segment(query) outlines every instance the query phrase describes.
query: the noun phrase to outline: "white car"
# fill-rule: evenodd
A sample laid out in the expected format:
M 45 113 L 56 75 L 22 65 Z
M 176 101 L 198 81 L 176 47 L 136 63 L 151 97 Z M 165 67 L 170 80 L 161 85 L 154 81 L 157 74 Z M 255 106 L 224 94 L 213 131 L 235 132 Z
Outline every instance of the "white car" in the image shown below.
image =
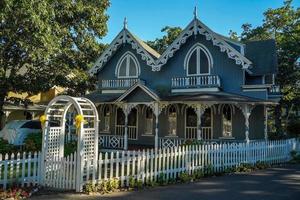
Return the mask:
M 0 132 L 0 138 L 4 138 L 3 139 L 8 141 L 9 144 L 18 145 L 23 145 L 24 143 L 24 141 L 29 134 L 40 133 L 42 130 L 40 121 L 28 120 L 13 120 L 9 122 L 8 122 Z

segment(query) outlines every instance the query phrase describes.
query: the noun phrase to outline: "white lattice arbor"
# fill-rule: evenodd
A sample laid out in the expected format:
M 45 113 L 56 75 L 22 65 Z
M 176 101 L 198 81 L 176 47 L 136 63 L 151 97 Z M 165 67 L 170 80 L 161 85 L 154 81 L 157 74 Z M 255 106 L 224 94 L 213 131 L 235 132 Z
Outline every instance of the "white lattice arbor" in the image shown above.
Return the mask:
M 46 119 L 45 126 L 43 131 L 42 166 L 44 182 L 50 182 L 48 180 L 47 172 L 52 170 L 52 175 L 55 168 L 53 165 L 49 160 L 53 161 L 57 160 L 58 161 L 64 157 L 64 147 L 66 115 L 69 109 L 73 106 L 78 115 L 82 115 L 84 120 L 81 122 L 80 127 L 76 129 L 77 137 L 77 157 L 74 161 L 74 165 L 76 165 L 76 176 L 73 177 L 76 187 L 76 191 L 82 191 L 82 182 L 83 176 L 88 176 L 84 173 L 97 166 L 98 148 L 98 114 L 95 105 L 88 99 L 81 97 L 74 97 L 62 95 L 63 96 L 58 96 L 51 101 L 48 105 L 45 112 Z M 87 158 L 93 158 L 91 163 L 86 163 Z M 86 166 L 90 166 L 88 170 Z

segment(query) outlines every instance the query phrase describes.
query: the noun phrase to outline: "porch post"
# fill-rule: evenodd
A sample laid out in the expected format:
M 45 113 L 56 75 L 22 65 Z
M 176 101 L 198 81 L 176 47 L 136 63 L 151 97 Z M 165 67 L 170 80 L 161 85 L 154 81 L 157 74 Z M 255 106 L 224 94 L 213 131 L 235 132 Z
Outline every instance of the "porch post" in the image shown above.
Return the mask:
M 201 131 L 202 133 L 201 127 L 202 129 L 201 121 L 201 117 L 204 111 L 204 110 L 201 106 L 197 106 L 196 110 L 197 118 L 197 140 L 200 140 L 204 138 L 202 138 L 202 134 Z
M 246 105 L 242 105 L 241 108 L 242 111 L 245 118 L 245 140 L 248 144 L 250 140 L 249 137 L 249 118 L 251 114 L 251 111 L 253 107 L 251 105 L 245 104 Z
M 153 112 L 155 116 L 155 149 L 158 149 L 159 143 L 158 133 L 159 123 L 158 118 L 160 114 L 159 105 L 160 104 L 156 103 L 154 105 L 154 112 Z
M 124 112 L 125 116 L 125 125 L 124 140 L 124 149 L 127 150 L 128 150 L 128 115 L 129 113 L 128 112 Z
M 264 125 L 264 139 L 267 140 L 268 140 L 268 108 L 265 104 L 264 107 L 264 120 L 265 118 Z

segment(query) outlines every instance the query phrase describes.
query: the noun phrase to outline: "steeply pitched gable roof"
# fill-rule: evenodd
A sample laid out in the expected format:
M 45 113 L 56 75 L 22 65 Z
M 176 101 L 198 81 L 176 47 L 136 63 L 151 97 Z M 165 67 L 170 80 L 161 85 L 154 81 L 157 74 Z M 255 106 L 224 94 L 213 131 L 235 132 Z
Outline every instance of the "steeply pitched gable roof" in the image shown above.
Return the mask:
M 251 70 L 253 74 L 251 75 L 259 75 L 272 74 L 276 73 L 278 69 L 276 47 L 275 41 L 274 39 L 270 39 L 268 40 L 247 42 L 246 45 L 245 52 L 245 56 L 252 60 L 253 64 L 253 68 Z
M 89 71 L 90 74 L 95 74 L 99 71 L 112 55 L 119 47 L 123 43 L 127 43 L 131 44 L 132 48 L 136 49 L 137 53 L 141 55 L 142 59 L 152 68 L 152 71 L 160 71 L 161 67 L 174 55 L 176 51 L 180 49 L 181 45 L 185 43 L 190 36 L 200 34 L 205 36 L 206 40 L 212 41 L 213 45 L 219 47 L 221 52 L 225 52 L 229 58 L 235 60 L 235 63 L 242 66 L 242 68 L 247 70 L 251 73 L 249 69 L 252 64 L 252 62 L 243 55 L 237 50 L 227 43 L 224 38 L 215 33 L 211 30 L 198 19 L 194 18 L 178 37 L 166 50 L 161 56 L 154 50 L 145 43 L 132 34 L 128 29 L 124 27 L 123 29 L 112 42 L 110 45 L 99 58 L 94 65 Z

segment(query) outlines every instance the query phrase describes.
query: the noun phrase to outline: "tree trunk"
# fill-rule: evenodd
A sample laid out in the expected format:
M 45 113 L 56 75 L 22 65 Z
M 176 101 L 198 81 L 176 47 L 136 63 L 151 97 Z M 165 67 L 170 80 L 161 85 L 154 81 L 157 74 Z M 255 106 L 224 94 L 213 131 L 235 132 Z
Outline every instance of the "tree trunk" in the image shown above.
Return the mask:
M 276 133 L 281 135 L 283 134 L 282 125 L 282 105 L 280 104 L 278 104 L 275 108 L 274 112 L 275 111 L 274 115 L 275 113 L 275 123 Z
M 4 125 L 3 123 L 2 125 L 2 120 L 4 115 L 4 111 L 3 109 L 5 98 L 7 94 L 7 92 L 5 90 L 1 89 L 0 94 L 0 131 Z

